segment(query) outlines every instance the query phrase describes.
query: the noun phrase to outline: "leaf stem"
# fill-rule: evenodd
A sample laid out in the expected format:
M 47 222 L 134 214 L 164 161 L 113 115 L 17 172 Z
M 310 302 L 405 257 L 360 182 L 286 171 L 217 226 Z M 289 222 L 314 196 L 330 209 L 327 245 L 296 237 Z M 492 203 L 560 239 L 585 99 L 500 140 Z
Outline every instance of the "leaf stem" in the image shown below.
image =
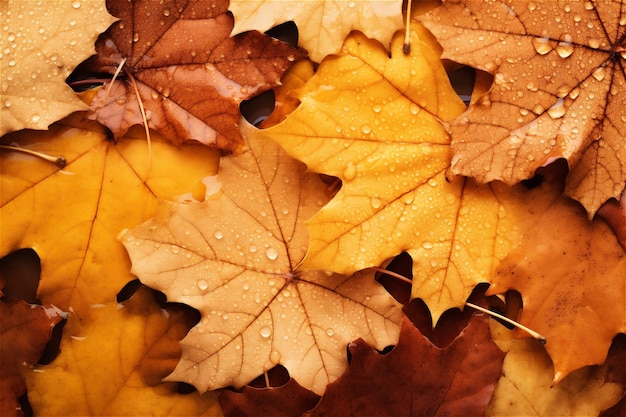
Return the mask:
M 547 344 L 547 339 L 543 336 L 537 332 L 517 322 L 502 315 L 489 310 L 469 302 L 466 302 L 465 305 L 487 314 L 497 318 L 511 324 L 516 327 L 525 331 L 530 335 L 537 340 L 542 344 Z M 412 281 L 405 277 L 397 273 L 381 268 L 377 267 L 373 267 L 372 270 L 388 275 L 407 283 L 412 284 Z
M 405 55 L 409 54 L 411 50 L 410 41 L 410 28 L 411 10 L 412 0 L 407 0 L 406 21 L 406 27 L 404 43 L 403 47 L 403 51 Z
M 38 157 L 54 164 L 60 168 L 64 168 L 67 163 L 66 159 L 63 157 L 52 156 L 44 153 L 13 145 L 0 145 L 0 149 L 4 149 L 14 151 L 25 153 L 30 155 Z
M 464 304 L 477 310 L 490 315 L 513 325 L 525 331 L 534 338 L 538 340 L 542 344 L 547 344 L 547 339 L 539 333 L 534 331 L 523 325 L 502 315 L 489 310 L 469 302 L 467 302 Z

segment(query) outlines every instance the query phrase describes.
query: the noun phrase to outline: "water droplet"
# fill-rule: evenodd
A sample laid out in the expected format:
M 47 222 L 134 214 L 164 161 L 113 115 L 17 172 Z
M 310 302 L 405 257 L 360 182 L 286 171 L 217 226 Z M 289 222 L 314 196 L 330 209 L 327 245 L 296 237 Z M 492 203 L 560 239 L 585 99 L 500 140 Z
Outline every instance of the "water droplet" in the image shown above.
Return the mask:
M 432 249 L 434 247 L 433 243 L 426 241 L 422 243 L 422 247 L 425 249 Z
M 563 117 L 565 114 L 566 110 L 564 104 L 563 99 L 559 98 L 556 103 L 547 110 L 548 115 L 553 119 L 557 119 Z
M 214 233 L 214 237 L 219 240 L 221 240 L 224 236 L 222 231 L 218 230 L 217 229 Z
M 248 291 L 250 287 L 249 283 L 245 282 L 247 283 L 245 283 L 242 285 L 242 289 L 245 291 Z
M 206 280 L 202 279 L 201 279 L 197 281 L 197 285 L 199 289 L 203 291 L 207 289 L 209 285 L 209 284 Z
M 420 112 L 420 108 L 417 104 L 413 103 L 411 103 L 409 108 L 410 112 L 412 115 L 416 115 Z
M 138 42 L 139 38 L 139 33 L 135 32 L 137 33 L 134 33 L 133 38 L 133 42 Z
M 4 102 L 4 106 L 8 108 L 11 107 L 12 103 L 13 102 L 9 99 L 6 99 Z
M 295 56 L 293 55 L 289 55 L 287 58 L 288 61 L 291 62 L 295 61 Z
M 252 253 L 256 253 L 258 249 L 257 246 L 253 245 L 250 245 L 249 247 L 249 251 Z
M 371 133 L 372 128 L 368 125 L 366 124 L 361 127 L 361 131 L 365 134 L 367 134 Z
M 533 38 L 532 42 L 533 46 L 537 53 L 541 55 L 545 55 L 549 53 L 553 48 L 551 44 L 550 43 L 549 38 Z
M 266 255 L 268 259 L 272 260 L 276 260 L 278 256 L 278 252 L 275 248 L 269 247 L 268 247 L 265 252 Z
M 372 208 L 377 209 L 379 209 L 380 208 L 382 203 L 381 200 L 375 197 L 372 197 L 370 200 L 370 201 Z
M 589 46 L 592 48 L 596 49 L 600 47 L 600 42 L 599 40 L 594 38 L 590 38 L 588 41 Z
M 566 58 L 572 55 L 574 51 L 574 47 L 571 41 L 562 41 L 561 43 L 560 41 L 556 47 L 556 50 L 558 54 L 561 58 Z M 571 39 L 571 36 L 568 37 Z
M 269 338 L 271 334 L 271 330 L 269 326 L 268 328 L 267 326 L 260 329 L 259 334 L 264 338 Z
M 277 351 L 272 351 L 270 354 L 270 361 L 275 364 L 277 364 L 279 363 L 281 358 L 281 354 Z
M 437 182 L 434 178 L 430 178 L 428 181 L 428 185 L 432 187 L 436 187 L 437 186 Z
M 328 328 L 326 331 L 326 334 L 330 337 L 332 337 L 334 334 L 334 330 L 332 328 Z
M 592 74 L 595 79 L 599 81 L 601 81 L 604 79 L 606 72 L 605 67 L 601 66 L 602 67 L 598 67 Z
M 72 6 L 75 9 L 77 9 L 81 7 L 81 2 L 77 0 L 75 1 L 73 1 Z
M 12 67 L 16 65 L 16 61 L 12 59 L 12 61 L 11 59 L 8 63 L 8 64 L 11 68 Z
M 373 107 L 373 111 L 376 113 L 380 113 L 382 110 L 382 106 L 378 105 L 376 105 Z
M 574 100 L 578 97 L 580 93 L 580 89 L 579 88 L 575 88 L 569 93 L 569 97 L 573 99 Z
M 356 176 L 357 170 L 355 165 L 353 162 L 349 162 L 344 171 L 343 172 L 343 179 L 349 181 L 353 180 Z
M 34 123 L 38 123 L 40 121 L 41 117 L 39 114 L 35 114 L 31 116 L 31 121 Z

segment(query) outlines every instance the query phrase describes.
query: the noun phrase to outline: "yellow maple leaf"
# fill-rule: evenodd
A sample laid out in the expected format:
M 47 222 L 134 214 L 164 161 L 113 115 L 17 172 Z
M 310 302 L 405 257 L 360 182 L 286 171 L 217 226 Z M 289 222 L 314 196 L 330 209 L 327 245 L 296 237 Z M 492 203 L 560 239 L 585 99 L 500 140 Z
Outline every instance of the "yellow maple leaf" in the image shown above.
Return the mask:
M 488 416 L 595 416 L 616 403 L 623 394 L 623 385 L 606 381 L 607 366 L 584 368 L 572 373 L 557 384 L 553 384 L 554 368 L 542 345 L 533 339 L 514 340 L 512 333 L 498 323 L 492 322 L 492 333 L 494 340 L 502 350 L 506 352 L 501 377 L 497 384 L 487 412 Z
M 116 144 L 108 139 L 103 128 L 95 123 L 84 120 L 84 114 L 78 113 L 42 132 L 22 131 L 5 135 L 2 140 L 26 149 L 64 157 L 67 162 L 64 169 L 36 157 L 15 151 L 2 150 L 0 157 L 0 215 L 3 220 L 0 226 L 0 252 L 2 256 L 21 248 L 33 248 L 41 259 L 41 280 L 38 296 L 42 302 L 56 305 L 70 312 L 64 334 L 65 343 L 73 337 L 82 337 L 88 333 L 100 338 L 100 344 L 114 350 L 122 341 L 108 338 L 107 332 L 98 333 L 99 306 L 110 304 L 122 286 L 134 277 L 129 274 L 130 262 L 123 247 L 116 238 L 122 229 L 141 223 L 154 214 L 158 197 L 172 199 L 193 187 L 200 179 L 216 170 L 218 154 L 202 146 L 184 145 L 180 149 L 153 137 L 152 157 L 155 162 L 150 165 L 145 138 L 130 135 Z M 68 377 L 61 366 L 46 372 L 46 377 L 63 379 Z M 58 360 L 64 363 L 71 363 L 76 360 L 67 349 L 62 351 Z M 171 166 L 184 166 L 175 177 L 171 175 Z M 41 374 L 37 373 L 30 380 L 33 384 Z M 104 388 L 106 381 L 98 381 Z M 128 347 L 127 355 L 134 352 Z M 79 379 L 86 375 L 74 375 Z
M 360 337 L 379 350 L 398 341 L 401 313 L 397 303 L 374 279 L 372 272 L 350 277 L 319 271 L 300 271 L 299 265 L 307 250 L 308 234 L 303 222 L 326 203 L 324 183 L 314 173 L 306 173 L 304 165 L 290 158 L 272 141 L 254 139 L 248 142 L 249 150 L 238 157 L 225 159 L 214 182 L 224 186 L 203 202 L 165 203 L 153 219 L 123 235 L 122 239 L 131 257 L 134 273 L 147 285 L 165 292 L 170 300 L 190 305 L 201 311 L 202 319 L 183 340 L 183 358 L 169 379 L 192 383 L 201 392 L 230 385 L 242 386 L 275 365 L 282 363 L 299 384 L 319 394 L 347 368 L 346 344 Z
M 333 200 L 308 222 L 311 232 L 310 248 L 302 268 L 316 269 L 325 268 L 346 274 L 378 264 L 406 250 L 414 259 L 412 296 L 422 298 L 430 307 L 434 325 L 445 309 L 462 306 L 476 284 L 488 281 L 496 265 L 516 243 L 520 232 L 515 219 L 529 211 L 530 203 L 544 205 L 540 197 L 529 197 L 523 187 L 510 189 L 502 184 L 479 187 L 470 180 L 459 178 L 448 180 L 445 175 L 449 164 L 449 138 L 441 122 L 461 113 L 463 105 L 450 86 L 437 53 L 427 44 L 429 37 L 423 28 L 417 26 L 412 36 L 412 53 L 404 55 L 401 35 L 393 38 L 391 58 L 378 43 L 358 34 L 350 35 L 344 46 L 345 56 L 329 58 L 322 63 L 317 72 L 300 91 L 299 98 L 302 103 L 283 123 L 262 131 L 246 127 L 246 134 L 267 136 L 279 142 L 290 154 L 306 163 L 310 169 L 341 178 L 343 186 Z
M 82 328 L 73 320 L 63 331 L 74 335 L 64 339 L 60 347 L 62 354 L 49 365 L 37 366 L 25 374 L 29 389 L 29 401 L 37 415 L 55 416 L 82 415 L 136 416 L 145 415 L 176 416 L 203 415 L 218 416 L 222 415 L 214 393 L 181 395 L 176 393 L 176 383 L 162 383 L 153 376 L 155 367 L 165 375 L 173 368 L 172 364 L 181 355 L 177 342 L 191 324 L 180 309 L 161 309 L 155 302 L 149 290 L 144 287 L 122 304 L 111 302 L 93 307 L 91 325 L 87 328 Z
M 0 135 L 20 129 L 47 129 L 49 125 L 75 111 L 88 109 L 64 81 L 77 65 L 95 52 L 94 43 L 98 35 L 116 20 L 108 13 L 103 0 L 62 0 L 38 2 L 10 0 L 2 0 L 0 4 L 0 18 L 3 27 L 0 32 L 1 82 L 0 98 L 1 104 Z
M 403 28 L 402 9 L 402 0 L 369 0 L 351 1 L 306 0 L 302 1 L 268 0 L 263 1 L 231 0 L 229 9 L 235 17 L 235 25 L 231 33 L 235 34 L 251 30 L 265 31 L 278 24 L 288 21 L 294 21 L 299 29 L 299 44 L 307 50 L 314 61 L 319 62 L 327 55 L 339 52 L 343 41 L 352 30 L 358 30 L 373 38 L 380 40 L 383 44 L 388 45 L 394 32 Z
M 590 219 L 606 200 L 619 197 L 626 182 L 626 147 L 623 139 L 626 135 L 626 76 L 624 71 L 626 23 L 622 1 L 598 2 L 581 1 L 559 2 L 548 0 L 534 1 L 450 0 L 421 19 L 444 46 L 443 57 L 492 73 L 495 82 L 488 93 L 451 124 L 453 157 L 451 171 L 487 182 L 496 179 L 512 184 L 533 176 L 536 169 L 558 158 L 567 158 L 571 172 L 564 193 L 578 200 L 586 207 Z

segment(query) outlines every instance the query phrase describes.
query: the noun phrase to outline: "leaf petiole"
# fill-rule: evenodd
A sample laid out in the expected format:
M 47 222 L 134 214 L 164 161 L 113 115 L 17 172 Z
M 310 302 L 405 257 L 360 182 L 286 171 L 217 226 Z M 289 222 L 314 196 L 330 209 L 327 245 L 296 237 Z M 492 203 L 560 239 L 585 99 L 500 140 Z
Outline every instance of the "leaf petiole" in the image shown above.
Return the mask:
M 410 43 L 410 28 L 411 8 L 412 0 L 407 0 L 406 21 L 406 26 L 405 37 L 403 46 L 403 50 L 404 54 L 408 55 L 409 54 L 411 50 Z
M 39 152 L 13 145 L 0 145 L 0 149 L 4 149 L 14 151 L 25 153 L 30 155 L 38 157 L 54 164 L 60 168 L 64 168 L 67 162 L 65 158 L 63 157 L 52 156 L 41 152 Z
M 543 336 L 537 332 L 521 324 L 498 313 L 491 311 L 479 306 L 469 302 L 466 302 L 465 305 L 487 314 L 509 323 L 514 326 L 525 331 L 530 335 L 537 340 L 542 344 L 547 344 L 547 339 Z M 412 281 L 405 277 L 392 271 L 381 268 L 373 267 L 375 268 L 371 268 L 376 271 L 393 277 L 407 283 L 412 284 Z
M 469 302 L 466 302 L 465 305 L 490 315 L 513 325 L 525 331 L 530 335 L 537 340 L 542 344 L 547 344 L 547 339 L 539 333 L 534 331 L 523 325 L 502 315 L 489 310 Z

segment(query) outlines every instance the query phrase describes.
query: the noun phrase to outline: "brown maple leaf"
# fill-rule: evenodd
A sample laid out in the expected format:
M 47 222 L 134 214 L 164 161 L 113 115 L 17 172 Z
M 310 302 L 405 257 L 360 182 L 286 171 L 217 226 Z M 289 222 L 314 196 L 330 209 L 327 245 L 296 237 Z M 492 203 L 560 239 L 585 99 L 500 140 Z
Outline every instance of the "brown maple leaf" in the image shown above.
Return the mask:
M 453 158 L 451 172 L 474 177 L 483 183 L 497 179 L 512 184 L 533 176 L 536 169 L 557 158 L 566 158 L 571 166 L 565 194 L 579 200 L 586 208 L 591 218 L 599 207 L 610 197 L 618 198 L 626 182 L 626 112 L 626 4 L 622 1 L 567 1 L 539 0 L 531 2 L 523 0 L 445 0 L 443 6 L 422 17 L 423 23 L 433 32 L 445 49 L 442 56 L 494 74 L 494 83 L 490 91 L 451 124 Z
M 109 0 L 107 4 L 111 13 L 121 19 L 98 39 L 96 47 L 98 54 L 88 65 L 90 71 L 114 74 L 121 65 L 123 74 L 115 81 L 101 90 L 92 102 L 93 118 L 109 127 L 118 139 L 133 125 L 143 123 L 142 111 L 139 105 L 138 96 L 143 104 L 148 125 L 178 145 L 186 140 L 195 140 L 226 151 L 235 151 L 242 143 L 238 128 L 239 112 L 237 103 L 278 84 L 283 72 L 304 53 L 268 36 L 255 32 L 249 32 L 233 38 L 229 37 L 233 24 L 233 17 L 227 13 L 228 0 L 205 1 L 193 0 L 170 2 Z
M 483 317 L 474 316 L 470 323 L 452 343 L 444 348 L 437 348 L 405 318 L 398 345 L 387 355 L 381 355 L 360 341 L 350 346 L 352 361 L 348 370 L 341 378 L 329 385 L 318 406 L 308 416 L 400 416 L 404 415 L 421 416 L 439 416 L 448 415 L 459 416 L 484 415 L 493 390 L 499 377 L 504 355 L 490 338 L 488 321 Z
M 51 336 L 53 326 L 64 318 L 64 314 L 56 307 L 45 308 L 41 306 L 32 305 L 20 300 L 13 301 L 6 303 L 3 299 L 0 303 L 0 401 L 0 415 L 5 416 L 18 416 L 17 399 L 26 392 L 26 387 L 19 369 L 35 363 L 40 359 L 46 344 Z

